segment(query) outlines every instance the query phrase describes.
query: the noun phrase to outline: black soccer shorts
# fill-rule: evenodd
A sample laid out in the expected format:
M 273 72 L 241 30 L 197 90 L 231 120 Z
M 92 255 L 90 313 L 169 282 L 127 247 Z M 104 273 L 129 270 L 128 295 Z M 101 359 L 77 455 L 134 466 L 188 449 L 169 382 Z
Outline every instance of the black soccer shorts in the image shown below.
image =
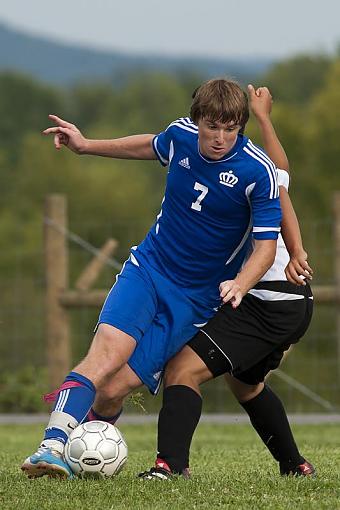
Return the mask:
M 248 384 L 257 384 L 263 381 L 270 370 L 277 368 L 280 363 L 284 352 L 304 335 L 311 320 L 313 309 L 313 297 L 310 285 L 298 286 L 286 281 L 277 281 L 273 282 L 260 282 L 254 288 L 270 290 L 291 295 L 293 299 L 267 301 L 249 294 L 244 297 L 238 308 L 233 309 L 229 303 L 222 306 L 215 315 L 188 344 L 204 362 L 215 378 L 220 375 L 228 372 L 238 379 Z M 293 298 L 293 295 L 298 295 L 302 298 Z

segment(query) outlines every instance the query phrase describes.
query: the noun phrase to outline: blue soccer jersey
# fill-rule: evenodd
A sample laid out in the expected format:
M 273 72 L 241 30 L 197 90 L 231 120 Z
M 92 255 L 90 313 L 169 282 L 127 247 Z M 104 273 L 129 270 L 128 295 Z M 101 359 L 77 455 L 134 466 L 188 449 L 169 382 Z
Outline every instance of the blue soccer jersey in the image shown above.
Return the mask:
M 180 118 L 169 125 L 167 129 L 154 138 L 153 145 L 156 154 L 161 164 L 168 167 L 167 185 L 161 210 L 155 223 L 144 240 L 134 253 L 137 258 L 146 256 L 148 261 L 157 265 L 166 275 L 180 286 L 194 291 L 200 289 L 206 297 L 207 288 L 214 289 L 217 298 L 217 287 L 221 281 L 234 278 L 239 270 L 246 255 L 251 232 L 254 239 L 276 239 L 280 230 L 281 211 L 278 196 L 278 189 L 275 165 L 262 150 L 257 147 L 245 136 L 239 134 L 235 147 L 222 159 L 217 161 L 206 158 L 200 153 L 198 139 L 198 127 L 188 118 Z
M 132 250 L 130 257 L 108 295 L 99 318 L 99 323 L 104 322 L 121 330 L 136 339 L 136 348 L 127 363 L 151 392 L 156 393 L 160 385 L 164 366 L 183 346 L 214 314 L 221 302 L 218 289 L 220 281 L 235 278 L 243 262 L 252 239 L 276 239 L 279 233 L 281 216 L 275 166 L 266 155 L 241 134 L 230 153 L 218 161 L 208 159 L 199 152 L 198 127 L 189 119 L 185 117 L 174 122 L 153 140 L 154 149 L 161 163 L 168 166 L 168 178 L 162 207 L 156 221 L 143 242 Z

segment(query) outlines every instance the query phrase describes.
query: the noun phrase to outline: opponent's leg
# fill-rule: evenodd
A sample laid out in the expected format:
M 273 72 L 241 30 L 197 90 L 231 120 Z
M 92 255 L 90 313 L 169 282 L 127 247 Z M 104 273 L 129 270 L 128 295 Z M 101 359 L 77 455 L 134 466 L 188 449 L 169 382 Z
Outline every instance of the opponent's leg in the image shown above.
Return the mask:
M 158 451 L 155 467 L 139 475 L 142 479 L 158 478 L 162 479 L 170 477 L 175 472 L 189 478 L 189 453 L 192 437 L 200 418 L 202 406 L 202 401 L 199 388 L 199 384 L 212 378 L 212 374 L 198 355 L 190 347 L 185 346 L 180 353 L 170 360 L 166 368 L 164 383 L 163 402 L 162 408 L 159 414 L 158 429 Z
M 100 420 L 110 423 L 114 425 L 122 413 L 124 398 L 130 394 L 134 390 L 143 385 L 143 383 L 134 371 L 126 364 L 119 370 L 115 376 L 102 387 L 98 389 L 96 395 L 94 403 L 84 421 Z
M 84 360 L 68 375 L 60 388 L 46 397 L 52 400 L 57 397 L 45 434 L 44 439 L 37 452 L 26 459 L 22 466 L 22 470 L 30 477 L 39 477 L 45 475 L 66 477 L 72 475 L 71 470 L 63 459 L 64 446 L 69 435 L 76 426 L 83 421 L 94 401 L 97 387 L 103 386 L 108 379 L 114 375 L 127 360 L 133 351 L 136 343 L 132 337 L 112 326 L 105 324 L 100 324 L 90 349 Z
M 309 475 L 313 475 L 315 471 L 314 467 L 302 457 L 295 442 L 285 410 L 281 401 L 275 393 L 266 385 L 262 382 L 254 385 L 246 384 L 227 373 L 225 377 L 230 388 L 240 403 L 247 413 L 254 428 L 274 458 L 280 465 L 280 472 L 282 475 L 289 474 L 300 475 L 304 476 Z

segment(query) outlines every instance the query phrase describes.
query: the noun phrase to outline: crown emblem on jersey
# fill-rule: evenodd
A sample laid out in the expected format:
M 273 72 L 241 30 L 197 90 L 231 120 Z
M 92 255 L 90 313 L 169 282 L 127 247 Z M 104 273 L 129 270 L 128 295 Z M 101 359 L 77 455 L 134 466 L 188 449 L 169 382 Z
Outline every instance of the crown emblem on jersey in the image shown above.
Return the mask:
M 219 175 L 220 180 L 219 183 L 229 187 L 234 187 L 234 186 L 238 181 L 238 177 L 237 177 L 234 175 L 232 170 L 231 170 L 227 172 L 221 172 Z
M 192 168 L 190 167 L 189 158 L 187 157 L 185 158 L 181 160 L 180 160 L 178 164 L 183 167 L 187 169 L 188 169 Z

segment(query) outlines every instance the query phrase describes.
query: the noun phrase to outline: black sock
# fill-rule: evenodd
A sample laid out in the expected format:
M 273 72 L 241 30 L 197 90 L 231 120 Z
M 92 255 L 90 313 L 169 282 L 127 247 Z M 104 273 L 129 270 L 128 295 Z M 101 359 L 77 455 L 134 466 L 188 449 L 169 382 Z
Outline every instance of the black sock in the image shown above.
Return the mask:
M 181 385 L 174 385 L 166 388 L 163 393 L 163 405 L 159 414 L 158 427 L 158 452 L 157 456 L 166 462 L 174 473 L 180 473 L 189 466 L 189 454 L 192 437 L 201 415 L 202 407 L 202 399 L 194 390 L 187 386 Z
M 262 392 L 249 401 L 241 404 L 249 416 L 251 423 L 266 446 L 274 458 L 281 463 L 295 466 L 304 462 L 304 458 L 300 455 L 291 430 L 285 410 L 281 401 L 275 393 L 266 385 Z

